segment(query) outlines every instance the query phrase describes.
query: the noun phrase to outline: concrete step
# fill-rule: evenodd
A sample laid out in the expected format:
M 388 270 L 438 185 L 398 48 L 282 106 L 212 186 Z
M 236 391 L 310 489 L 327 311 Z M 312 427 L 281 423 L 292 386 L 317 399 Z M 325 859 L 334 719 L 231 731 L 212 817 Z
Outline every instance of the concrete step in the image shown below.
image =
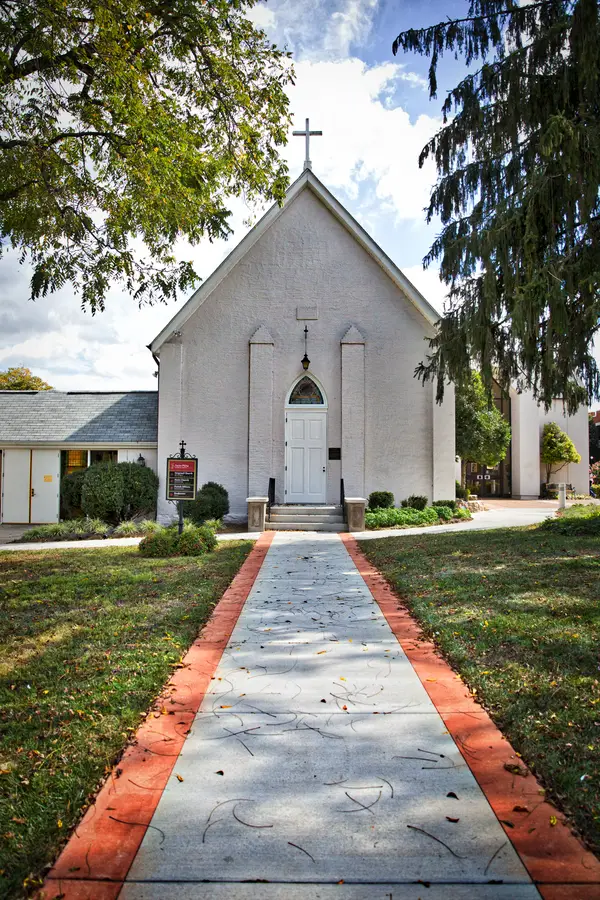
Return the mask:
M 310 531 L 333 532 L 339 533 L 347 531 L 347 526 L 344 524 L 325 522 L 318 522 L 312 521 L 300 521 L 288 522 L 270 521 L 265 524 L 266 531 Z
M 342 507 L 339 505 L 304 505 L 293 505 L 273 505 L 271 508 L 271 514 L 305 514 L 309 516 L 313 514 L 329 514 L 342 515 Z
M 344 519 L 342 515 L 330 514 L 313 514 L 309 515 L 305 513 L 295 513 L 288 512 L 284 513 L 271 513 L 270 522 L 284 522 L 307 521 L 318 523 L 344 524 Z

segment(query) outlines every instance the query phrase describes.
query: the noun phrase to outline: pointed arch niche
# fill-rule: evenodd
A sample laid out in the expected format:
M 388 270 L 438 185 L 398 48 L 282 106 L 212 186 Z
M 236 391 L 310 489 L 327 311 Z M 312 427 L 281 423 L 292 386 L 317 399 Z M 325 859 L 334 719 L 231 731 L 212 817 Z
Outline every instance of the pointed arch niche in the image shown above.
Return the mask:
M 307 373 L 302 373 L 293 383 L 286 397 L 285 410 L 285 503 L 290 504 L 325 504 L 327 495 L 327 398 L 324 388 L 315 377 Z
M 309 406 L 327 408 L 327 399 L 325 391 L 319 381 L 311 374 L 303 373 L 293 383 L 286 397 L 286 407 L 295 408 L 302 406 Z

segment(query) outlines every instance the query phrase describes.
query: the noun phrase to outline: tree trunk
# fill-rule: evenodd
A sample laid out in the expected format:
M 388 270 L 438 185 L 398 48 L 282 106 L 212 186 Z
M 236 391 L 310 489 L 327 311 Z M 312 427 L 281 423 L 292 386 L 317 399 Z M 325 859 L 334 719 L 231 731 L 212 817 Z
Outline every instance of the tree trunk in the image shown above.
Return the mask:
M 461 486 L 466 489 L 466 481 L 467 461 L 461 458 Z

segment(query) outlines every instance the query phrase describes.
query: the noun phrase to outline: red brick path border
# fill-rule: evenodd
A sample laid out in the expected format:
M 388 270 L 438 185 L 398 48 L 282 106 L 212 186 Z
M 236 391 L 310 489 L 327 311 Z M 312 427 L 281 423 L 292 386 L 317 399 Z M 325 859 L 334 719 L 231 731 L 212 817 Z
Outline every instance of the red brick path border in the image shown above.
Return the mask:
M 600 862 L 570 831 L 564 816 L 544 798 L 543 788 L 503 736 L 482 707 L 477 703 L 460 678 L 437 652 L 434 644 L 425 638 L 420 627 L 378 570 L 370 564 L 352 535 L 342 534 L 342 541 L 416 672 L 506 833 L 545 900 L 600 900 Z M 503 767 L 506 763 L 520 766 L 526 775 L 513 775 Z M 527 811 L 519 811 L 515 807 L 527 807 Z M 558 824 L 551 825 L 552 817 L 556 818 Z
M 275 533 L 267 532 L 262 534 L 179 667 L 172 675 L 164 691 L 100 791 L 93 806 L 89 808 L 50 872 L 37 898 L 44 900 L 116 900 L 174 767 L 178 756 L 243 607 L 256 579 Z

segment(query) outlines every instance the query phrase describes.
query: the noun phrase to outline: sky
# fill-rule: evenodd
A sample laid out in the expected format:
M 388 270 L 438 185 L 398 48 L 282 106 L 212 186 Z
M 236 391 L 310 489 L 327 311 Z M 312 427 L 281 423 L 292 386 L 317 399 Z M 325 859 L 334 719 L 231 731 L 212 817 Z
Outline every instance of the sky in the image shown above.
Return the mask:
M 424 209 L 436 174 L 432 164 L 418 169 L 418 152 L 441 125 L 439 113 L 446 88 L 453 87 L 462 72 L 457 62 L 445 59 L 440 67 L 438 99 L 430 102 L 427 87 L 427 59 L 410 55 L 392 56 L 391 45 L 395 36 L 405 28 L 425 26 L 466 11 L 464 0 L 269 0 L 254 7 L 250 17 L 265 30 L 272 41 L 292 51 L 297 81 L 289 90 L 294 129 L 303 129 L 306 116 L 323 137 L 311 138 L 312 169 L 438 310 L 442 311 L 445 292 L 434 267 L 423 272 L 422 260 L 435 236 L 436 224 L 426 226 Z M 163 329 L 185 301 L 140 309 L 127 292 L 114 288 L 107 299 L 105 312 L 94 315 L 81 310 L 79 298 L 70 287 L 35 302 L 28 300 L 30 271 L 19 263 L 16 254 L 0 258 L 0 370 L 24 364 L 59 390 L 139 390 L 156 388 L 155 365 L 146 345 Z M 184 256 L 194 260 L 196 271 L 204 281 L 246 233 L 250 210 L 240 201 L 231 202 L 233 235 L 225 242 L 202 242 Z M 289 166 L 292 181 L 301 173 L 304 157 L 304 138 L 291 137 L 282 153 Z

